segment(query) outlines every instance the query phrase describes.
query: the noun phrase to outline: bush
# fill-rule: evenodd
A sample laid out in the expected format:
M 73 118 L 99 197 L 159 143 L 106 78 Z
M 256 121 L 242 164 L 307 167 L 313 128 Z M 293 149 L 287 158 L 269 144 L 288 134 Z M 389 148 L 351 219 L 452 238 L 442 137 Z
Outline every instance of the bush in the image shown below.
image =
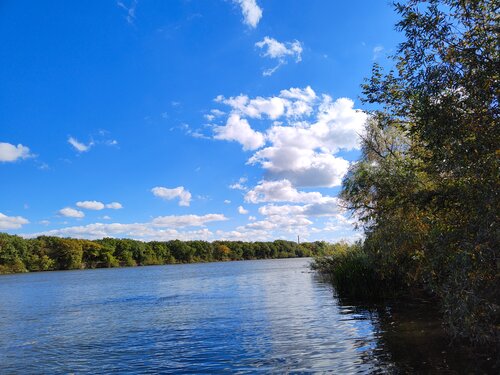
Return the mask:
M 311 267 L 317 271 L 333 284 L 339 297 L 344 298 L 352 298 L 368 300 L 374 300 L 395 295 L 400 288 L 394 285 L 400 285 L 400 282 L 395 284 L 386 280 L 382 279 L 376 269 L 373 259 L 360 243 L 353 245 L 339 244 L 333 247 L 331 255 L 325 256 L 317 257 Z

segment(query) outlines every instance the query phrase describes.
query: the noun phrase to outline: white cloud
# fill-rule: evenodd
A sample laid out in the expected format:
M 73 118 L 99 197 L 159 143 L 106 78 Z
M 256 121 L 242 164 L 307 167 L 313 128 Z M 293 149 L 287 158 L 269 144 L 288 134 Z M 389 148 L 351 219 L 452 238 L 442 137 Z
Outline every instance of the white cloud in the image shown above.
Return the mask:
M 294 59 L 296 63 L 300 62 L 302 58 L 301 56 L 303 49 L 301 42 L 296 40 L 292 42 L 280 42 L 274 39 L 267 36 L 261 41 L 256 43 L 255 46 L 260 48 L 264 50 L 262 56 L 277 60 L 278 64 L 274 67 L 266 70 L 263 73 L 264 76 L 270 76 L 278 69 L 283 65 L 287 63 L 288 59 Z
M 234 183 L 229 186 L 230 189 L 235 190 L 240 190 L 244 191 L 248 190 L 248 188 L 240 183 Z
M 327 152 L 304 148 L 294 147 L 269 147 L 257 152 L 249 161 L 250 164 L 259 164 L 268 171 L 267 176 L 271 178 L 284 178 L 289 180 L 298 186 L 318 186 L 331 187 L 340 185 L 343 177 L 347 171 L 349 166 L 348 161 L 340 157 L 336 157 Z
M 70 136 L 68 139 L 68 143 L 72 145 L 78 152 L 85 152 L 89 150 L 94 144 L 93 142 L 86 144 L 80 142 L 76 139 L 75 138 Z
M 224 204 L 230 204 L 231 202 L 231 201 L 226 199 L 225 201 L 224 199 Z
M 280 233 L 300 233 L 302 237 L 308 235 L 312 229 L 313 222 L 309 217 L 333 217 L 339 214 L 340 208 L 338 204 L 338 198 L 330 196 L 325 196 L 318 192 L 309 192 L 299 191 L 287 180 L 282 180 L 278 181 L 262 181 L 245 195 L 245 201 L 251 203 L 274 202 L 287 202 L 300 203 L 295 205 L 280 205 L 270 204 L 259 207 L 259 213 L 266 218 L 257 222 L 255 219 L 244 227 L 251 229 L 272 231 L 276 237 Z
M 316 203 L 323 202 L 332 198 L 323 196 L 320 192 L 302 192 L 293 187 L 291 181 L 283 179 L 285 180 L 273 181 L 262 181 L 245 195 L 245 201 L 251 203 L 274 202 L 284 202 L 307 203 Z
M 229 186 L 230 189 L 237 190 L 247 191 L 249 189 L 244 185 L 247 181 L 247 178 L 243 177 L 242 177 L 237 181 L 239 182 L 234 183 Z
M 249 25 L 250 27 L 255 28 L 259 22 L 262 16 L 262 9 L 258 5 L 255 0 L 233 0 L 234 3 L 238 4 L 241 8 L 245 24 Z
M 243 215 L 249 214 L 248 213 L 249 211 L 244 208 L 244 207 L 240 205 L 238 208 L 238 212 Z
M 114 223 L 94 223 L 83 226 L 75 226 L 41 232 L 37 233 L 25 234 L 24 237 L 36 237 L 42 235 L 79 238 L 92 239 L 98 239 L 106 237 L 111 237 L 120 238 L 124 237 L 148 241 L 156 240 L 161 241 L 166 241 L 176 239 L 184 240 L 201 239 L 208 240 L 212 234 L 209 230 L 205 228 L 193 231 L 186 231 L 180 232 L 175 229 L 158 229 L 152 228 L 150 224 L 146 223 L 134 223 L 130 224 Z
M 182 186 L 180 186 L 175 188 L 155 187 L 151 190 L 154 195 L 161 198 L 165 200 L 171 200 L 179 197 L 179 206 L 189 206 L 191 199 L 191 193 Z
M 321 202 L 313 203 L 302 205 L 276 205 L 272 204 L 259 207 L 259 213 L 264 216 L 283 215 L 287 216 L 294 215 L 302 215 L 315 217 L 324 216 L 333 216 L 338 215 L 341 210 L 339 206 L 338 199 L 334 197 L 325 197 L 325 200 Z
M 82 211 L 78 210 L 68 207 L 59 210 L 59 214 L 66 217 L 79 218 L 83 218 L 85 215 Z
M 225 216 L 221 214 L 191 215 L 176 215 L 157 217 L 148 222 L 142 223 L 104 223 L 100 222 L 86 225 L 66 227 L 36 233 L 24 234 L 25 237 L 35 237 L 40 235 L 67 236 L 78 238 L 96 239 L 105 237 L 130 238 L 148 241 L 155 240 L 165 241 L 174 239 L 189 240 L 223 240 L 262 241 L 280 238 L 294 240 L 298 234 L 304 239 L 312 233 L 318 238 L 339 240 L 344 239 L 360 238 L 352 229 L 352 220 L 346 218 L 339 213 L 332 215 L 323 227 L 319 227 L 303 213 L 295 208 L 301 206 L 277 206 L 269 205 L 267 209 L 258 210 L 266 217 L 258 222 L 255 217 L 249 217 L 249 224 L 228 231 L 222 230 L 211 231 L 204 226 L 227 220 Z M 110 217 L 102 217 L 103 221 Z
M 283 43 L 279 42 L 275 39 L 266 36 L 262 41 L 256 43 L 255 45 L 260 48 L 264 48 L 264 52 L 263 56 L 269 57 L 275 59 L 279 59 L 288 56 L 295 56 L 296 60 L 299 61 L 301 60 L 301 56 L 302 50 L 301 43 L 297 41 L 291 42 L 287 42 Z
M 97 201 L 80 201 L 76 203 L 76 205 L 77 207 L 89 210 L 100 210 L 104 209 L 105 205 L 101 202 Z
M 82 201 L 76 202 L 76 206 L 83 209 L 92 210 L 101 210 L 105 208 L 114 209 L 120 209 L 124 207 L 118 202 L 113 202 L 106 204 L 103 203 L 99 201 L 93 201 Z
M 123 207 L 121 203 L 117 202 L 113 202 L 106 204 L 106 208 L 113 209 L 122 209 Z
M 20 144 L 16 146 L 9 143 L 0 142 L 0 162 L 13 162 L 19 159 L 24 159 L 34 156 L 30 152 L 29 148 Z
M 82 226 L 75 226 L 51 230 L 37 233 L 25 234 L 26 237 L 36 237 L 40 235 L 67 236 L 78 238 L 96 239 L 106 237 L 125 237 L 146 240 L 164 240 L 179 239 L 183 240 L 202 239 L 207 240 L 211 239 L 213 233 L 205 228 L 187 231 L 178 231 L 177 228 L 192 227 L 202 227 L 211 222 L 226 220 L 226 216 L 219 214 L 208 214 L 203 216 L 193 215 L 170 216 L 156 217 L 151 222 L 143 223 L 95 223 Z
M 230 231 L 226 231 L 218 230 L 215 233 L 217 240 L 240 241 L 246 241 L 250 242 L 257 241 L 266 241 L 270 240 L 275 239 L 270 232 L 266 230 L 252 229 L 244 227 L 239 227 L 234 230 Z
M 230 119 L 234 117 L 239 123 L 243 123 L 246 132 L 234 127 L 229 128 L 221 127 L 216 128 L 215 139 L 237 140 L 244 145 L 244 149 L 257 150 L 247 163 L 261 166 L 266 172 L 266 179 L 287 179 L 297 186 L 335 187 L 339 185 L 349 166 L 349 162 L 336 154 L 343 150 L 348 151 L 360 148 L 360 137 L 364 132 L 364 125 L 368 117 L 366 113 L 354 108 L 354 102 L 347 98 L 332 99 L 329 95 L 318 96 L 310 87 L 282 90 L 278 96 L 249 98 L 245 95 L 227 98 L 219 94 L 215 102 L 226 104 L 231 108 Z M 271 120 L 266 131 L 254 131 L 246 118 L 265 120 Z M 252 139 L 258 133 L 258 141 L 249 146 L 248 138 Z M 223 131 L 225 136 L 218 135 Z
M 216 97 L 216 101 L 229 105 L 232 109 L 232 115 L 237 114 L 243 116 L 247 116 L 251 118 L 256 118 L 260 119 L 264 115 L 271 119 L 276 119 L 282 116 L 285 112 L 286 101 L 278 97 L 272 97 L 268 98 L 258 97 L 254 99 L 249 99 L 249 97 L 245 95 L 240 95 L 235 97 L 231 97 L 227 99 L 222 96 Z
M 203 226 L 207 223 L 217 221 L 224 221 L 228 219 L 222 214 L 208 214 L 203 216 L 195 215 L 178 215 L 164 216 L 158 217 L 152 220 L 151 224 L 156 227 L 162 227 L 177 228 L 197 226 Z
M 217 109 L 213 109 L 209 112 L 212 112 L 210 113 L 216 117 L 219 117 L 224 115 L 226 113 L 222 111 Z
M 24 225 L 29 223 L 30 222 L 26 219 L 20 216 L 8 216 L 2 213 L 0 213 L 0 230 L 4 230 L 17 229 L 21 228 Z
M 241 119 L 239 115 L 233 113 L 228 119 L 225 126 L 218 126 L 214 128 L 216 134 L 214 137 L 215 139 L 232 141 L 236 141 L 242 144 L 244 150 L 254 150 L 264 145 L 264 137 L 262 133 L 253 130 L 246 119 Z
M 258 219 L 254 216 L 249 216 L 248 219 L 250 221 L 255 221 Z
M 209 114 L 205 114 L 204 116 L 208 121 L 212 121 L 216 118 L 223 116 L 225 114 L 224 112 L 217 109 L 212 109 Z
M 235 97 L 225 98 L 222 94 L 216 97 L 214 102 L 226 104 L 231 107 L 231 113 L 236 113 L 243 117 L 255 118 L 259 119 L 266 118 L 273 120 L 283 117 L 294 119 L 310 115 L 313 111 L 313 105 L 318 103 L 316 94 L 312 88 L 308 86 L 304 89 L 296 88 L 292 88 L 288 90 L 282 90 L 278 96 L 264 97 L 258 96 L 255 98 L 251 99 L 246 95 L 241 94 Z
M 287 90 L 281 90 L 279 96 L 284 98 L 296 100 L 307 103 L 310 103 L 317 99 L 317 96 L 313 89 L 309 86 L 307 86 L 307 87 L 303 89 L 297 88 L 291 88 Z
M 251 222 L 244 227 L 257 230 L 276 231 L 291 233 L 294 233 L 298 231 L 303 232 L 307 232 L 307 227 L 314 223 L 308 219 L 304 216 L 273 216 L 265 220 Z

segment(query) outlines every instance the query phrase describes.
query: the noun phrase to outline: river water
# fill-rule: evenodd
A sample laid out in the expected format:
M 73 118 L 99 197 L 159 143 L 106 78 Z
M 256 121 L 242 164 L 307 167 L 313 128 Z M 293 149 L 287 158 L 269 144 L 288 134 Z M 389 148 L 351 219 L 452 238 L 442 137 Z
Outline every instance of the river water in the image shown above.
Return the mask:
M 415 313 L 426 309 L 409 308 L 410 315 L 388 306 L 372 309 L 339 302 L 329 284 L 321 281 L 309 268 L 310 259 L 285 259 L 73 271 L 63 271 L 0 276 L 0 373 L 38 374 L 75 373 L 266 373 L 329 372 L 341 374 L 353 373 L 460 372 L 469 370 L 474 372 L 480 367 L 456 352 L 443 340 L 439 323 Z

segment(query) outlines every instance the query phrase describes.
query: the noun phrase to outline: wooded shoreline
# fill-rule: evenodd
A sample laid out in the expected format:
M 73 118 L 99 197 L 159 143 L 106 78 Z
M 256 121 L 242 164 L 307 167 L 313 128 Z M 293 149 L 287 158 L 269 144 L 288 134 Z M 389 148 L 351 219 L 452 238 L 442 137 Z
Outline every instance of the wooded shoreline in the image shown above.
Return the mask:
M 28 239 L 19 236 L 0 233 L 0 274 L 28 272 L 104 268 L 206 262 L 303 257 L 313 257 L 331 254 L 340 244 L 331 244 L 321 241 L 297 244 L 296 242 L 281 240 L 270 242 L 216 241 L 212 242 L 202 241 L 154 241 L 146 242 L 129 239 L 106 238 L 97 240 L 90 240 L 44 236 Z

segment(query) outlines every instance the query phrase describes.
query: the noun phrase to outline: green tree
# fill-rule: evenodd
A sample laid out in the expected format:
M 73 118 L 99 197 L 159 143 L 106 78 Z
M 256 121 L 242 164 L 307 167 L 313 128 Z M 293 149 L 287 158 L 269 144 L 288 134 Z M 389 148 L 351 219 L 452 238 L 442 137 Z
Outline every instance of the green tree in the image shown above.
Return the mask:
M 388 277 L 400 277 L 406 284 L 423 286 L 440 297 L 449 327 L 457 335 L 468 337 L 477 342 L 498 342 L 499 307 L 498 216 L 499 167 L 498 162 L 500 138 L 498 101 L 499 95 L 498 1 L 490 0 L 463 1 L 459 0 L 409 0 L 395 6 L 402 19 L 396 26 L 405 36 L 395 56 L 395 70 L 385 74 L 379 66 L 374 67 L 372 76 L 364 86 L 365 103 L 377 104 L 363 142 L 363 159 L 352 167 L 343 184 L 342 197 L 361 219 L 367 234 L 365 247 L 373 256 L 380 272 Z

